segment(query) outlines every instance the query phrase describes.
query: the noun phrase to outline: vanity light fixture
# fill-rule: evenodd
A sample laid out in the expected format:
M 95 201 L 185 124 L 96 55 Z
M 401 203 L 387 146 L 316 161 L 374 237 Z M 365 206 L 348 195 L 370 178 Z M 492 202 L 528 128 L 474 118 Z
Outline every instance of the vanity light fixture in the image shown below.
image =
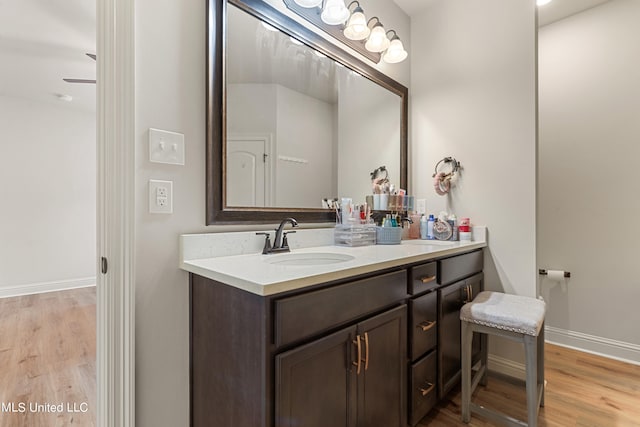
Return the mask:
M 551 2 L 553 0 L 537 0 L 536 5 L 538 6 L 542 6 L 547 4 Z
M 286 7 L 291 11 L 374 63 L 378 63 L 382 60 L 390 64 L 400 62 L 407 58 L 408 54 L 395 30 L 386 31 L 378 17 L 373 17 L 367 21 L 366 17 L 359 0 L 351 0 L 345 7 L 345 0 L 282 0 Z M 393 35 L 390 40 L 387 34 Z
M 377 21 L 371 30 L 371 33 L 365 45 L 366 49 L 372 52 L 382 52 L 386 50 L 390 45 L 390 41 L 387 36 L 384 27 L 380 21 L 378 17 L 373 17 L 369 20 L 368 24 L 370 24 L 373 19 Z
M 345 5 L 344 0 L 326 0 L 321 14 L 321 18 L 324 23 L 331 25 L 338 25 L 343 24 L 348 19 L 350 14 L 349 9 Z
M 294 0 L 295 3 L 302 7 L 307 8 L 313 8 L 321 5 L 323 0 Z
M 351 40 L 363 40 L 370 36 L 371 30 L 367 24 L 366 16 L 358 1 L 352 1 L 347 8 L 350 10 L 352 5 L 356 4 L 356 6 L 346 24 L 346 27 L 343 32 L 346 37 Z
M 390 44 L 388 48 L 383 55 L 382 59 L 387 63 L 393 64 L 401 62 L 409 55 L 404 48 L 402 42 L 395 31 L 396 30 L 390 30 L 386 33 L 393 33 Z

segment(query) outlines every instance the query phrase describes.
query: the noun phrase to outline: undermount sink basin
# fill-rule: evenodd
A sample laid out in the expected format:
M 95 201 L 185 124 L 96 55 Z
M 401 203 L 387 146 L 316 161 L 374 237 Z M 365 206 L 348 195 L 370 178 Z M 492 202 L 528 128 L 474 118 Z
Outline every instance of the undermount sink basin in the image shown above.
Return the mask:
M 403 244 L 422 245 L 445 246 L 452 246 L 459 242 L 455 241 L 451 241 L 433 240 L 429 240 L 416 239 L 412 240 L 405 240 L 402 242 Z
M 291 254 L 271 255 L 268 256 L 263 260 L 269 264 L 291 266 L 306 266 L 317 265 L 334 264 L 349 261 L 354 259 L 354 257 L 350 255 L 338 253 L 289 253 Z

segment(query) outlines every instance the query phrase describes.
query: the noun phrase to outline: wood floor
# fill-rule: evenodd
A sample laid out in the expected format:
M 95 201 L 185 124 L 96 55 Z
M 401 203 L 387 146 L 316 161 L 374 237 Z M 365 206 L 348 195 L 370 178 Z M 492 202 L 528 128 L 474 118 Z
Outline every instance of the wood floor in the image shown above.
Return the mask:
M 545 407 L 540 410 L 538 421 L 540 427 L 566 427 L 570 426 L 591 427 L 615 427 L 640 426 L 640 366 L 628 364 L 553 345 L 545 344 L 545 376 L 547 383 L 545 398 Z M 478 386 L 473 398 L 474 402 L 502 412 L 519 419 L 526 420 L 526 400 L 523 384 L 509 379 L 490 375 L 486 387 Z M 437 406 L 418 426 L 467 426 L 474 427 L 495 425 L 474 414 L 469 425 L 460 422 L 460 391 L 450 394 L 449 399 Z
M 95 287 L 74 290 L 11 298 L 0 299 L 0 404 L 4 405 L 0 414 L 0 427 L 21 427 L 94 426 L 96 405 L 95 339 L 96 323 Z M 615 427 L 640 426 L 640 367 L 548 344 L 545 354 L 547 388 L 545 407 L 540 410 L 539 423 L 540 427 Z M 487 387 L 479 386 L 473 401 L 526 420 L 525 392 L 522 383 L 491 375 Z M 460 393 L 452 394 L 420 423 L 420 427 L 465 426 L 460 420 Z M 35 403 L 55 405 L 64 404 L 63 412 L 32 412 L 28 406 Z M 485 427 L 494 425 L 473 414 L 470 427 Z M 7 405 L 12 403 L 16 411 L 20 410 L 19 403 L 24 403 L 27 411 L 12 413 Z
M 21 427 L 94 426 L 96 409 L 96 299 L 95 286 L 74 290 L 0 299 L 0 405 L 0 427 Z

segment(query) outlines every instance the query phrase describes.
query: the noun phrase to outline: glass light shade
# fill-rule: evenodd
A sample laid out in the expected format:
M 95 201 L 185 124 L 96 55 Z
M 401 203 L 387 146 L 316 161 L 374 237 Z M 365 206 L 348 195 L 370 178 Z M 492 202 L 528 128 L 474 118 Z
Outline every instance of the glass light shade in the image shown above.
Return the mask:
M 370 35 L 371 31 L 367 25 L 366 18 L 361 8 L 357 7 L 354 11 L 347 23 L 344 32 L 345 37 L 352 40 L 364 40 Z
M 369 38 L 365 44 L 365 48 L 371 52 L 381 52 L 387 49 L 390 45 L 390 41 L 387 36 L 384 27 L 378 22 L 371 31 Z
M 322 21 L 330 25 L 336 25 L 343 24 L 349 17 L 350 13 L 345 5 L 344 0 L 327 0 L 323 9 L 321 16 Z
M 542 6 L 547 4 L 551 2 L 551 0 L 537 0 L 536 4 L 538 5 L 536 6 Z
M 319 6 L 322 4 L 322 0 L 294 0 L 295 3 L 300 6 L 306 8 L 311 8 Z
M 409 55 L 404 48 L 401 40 L 396 36 L 390 43 L 389 47 L 386 51 L 383 56 L 383 60 L 387 63 L 392 64 L 402 62 Z

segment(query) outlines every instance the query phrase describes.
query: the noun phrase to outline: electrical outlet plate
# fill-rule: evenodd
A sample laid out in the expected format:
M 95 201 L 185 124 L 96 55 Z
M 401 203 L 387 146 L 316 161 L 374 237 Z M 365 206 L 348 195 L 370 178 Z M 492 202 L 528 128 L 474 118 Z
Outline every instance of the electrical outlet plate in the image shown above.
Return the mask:
M 170 214 L 172 213 L 173 185 L 173 181 L 149 180 L 149 213 L 155 213 Z
M 184 138 L 183 134 L 151 128 L 149 130 L 149 158 L 150 162 L 159 163 L 181 165 L 185 164 Z

